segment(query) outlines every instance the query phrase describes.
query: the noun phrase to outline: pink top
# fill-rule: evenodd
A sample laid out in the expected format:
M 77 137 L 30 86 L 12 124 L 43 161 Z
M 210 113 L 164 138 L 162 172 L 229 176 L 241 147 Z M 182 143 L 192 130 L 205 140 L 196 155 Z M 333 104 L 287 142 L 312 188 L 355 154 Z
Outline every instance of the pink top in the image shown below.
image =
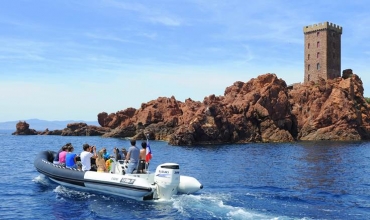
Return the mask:
M 59 163 L 66 163 L 66 157 L 67 151 L 63 151 L 59 153 Z

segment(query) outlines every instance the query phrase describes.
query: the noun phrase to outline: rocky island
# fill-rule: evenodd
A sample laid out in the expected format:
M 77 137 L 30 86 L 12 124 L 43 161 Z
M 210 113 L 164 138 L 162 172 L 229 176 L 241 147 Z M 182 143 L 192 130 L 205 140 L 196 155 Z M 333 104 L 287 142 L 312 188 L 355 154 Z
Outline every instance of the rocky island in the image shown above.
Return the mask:
M 17 130 L 13 135 L 30 134 L 76 136 L 97 136 L 122 138 L 131 137 L 138 139 L 145 139 L 146 134 L 150 134 L 150 139 L 166 141 L 173 145 L 217 144 L 259 142 L 289 142 L 301 140 L 370 140 L 370 105 L 366 101 L 363 95 L 363 85 L 361 79 L 349 69 L 343 71 L 342 76 L 333 79 L 313 81 L 287 86 L 284 80 L 280 79 L 274 74 L 264 74 L 245 82 L 238 81 L 226 88 L 223 96 L 210 95 L 201 102 L 188 99 L 183 102 L 179 101 L 174 97 L 161 97 L 143 104 L 139 109 L 130 108 L 114 113 L 101 112 L 97 115 L 100 126 L 91 126 L 84 123 L 78 123 L 68 124 L 65 129 L 51 131 L 47 130 L 40 132 L 30 129 L 26 122 L 19 122 L 16 126 Z

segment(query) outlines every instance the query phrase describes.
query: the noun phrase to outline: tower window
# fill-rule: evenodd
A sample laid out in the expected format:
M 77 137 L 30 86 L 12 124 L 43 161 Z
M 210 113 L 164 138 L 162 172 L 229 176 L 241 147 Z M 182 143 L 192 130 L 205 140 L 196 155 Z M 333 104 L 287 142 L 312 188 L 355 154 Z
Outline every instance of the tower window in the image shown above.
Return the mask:
M 309 50 L 310 47 L 310 43 L 308 43 L 307 47 Z
M 320 42 L 318 40 L 317 45 L 317 49 L 320 45 Z
M 320 65 L 321 64 L 317 63 L 317 70 L 320 70 Z
M 309 60 L 310 59 L 310 55 L 309 53 L 307 59 Z
M 310 64 L 308 64 L 307 69 L 309 72 L 310 68 Z
M 319 36 L 319 33 L 321 32 L 317 32 L 317 36 Z
M 319 58 L 320 54 L 320 52 L 317 52 L 317 58 Z

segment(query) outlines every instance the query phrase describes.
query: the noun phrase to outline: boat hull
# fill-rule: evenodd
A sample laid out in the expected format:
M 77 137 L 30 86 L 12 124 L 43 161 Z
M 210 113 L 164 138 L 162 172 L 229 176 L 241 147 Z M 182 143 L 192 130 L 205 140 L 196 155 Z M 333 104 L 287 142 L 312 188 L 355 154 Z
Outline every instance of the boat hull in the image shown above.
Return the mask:
M 181 176 L 179 165 L 175 163 L 166 163 L 158 165 L 155 173 L 125 174 L 127 166 L 126 162 L 112 160 L 112 170 L 108 173 L 89 171 L 82 171 L 77 169 L 64 167 L 59 165 L 53 164 L 53 160 L 56 155 L 55 151 L 41 151 L 34 160 L 34 165 L 38 171 L 57 183 L 68 187 L 72 187 L 93 192 L 97 192 L 119 196 L 140 200 L 160 199 L 167 200 L 177 193 L 184 193 L 188 194 L 193 193 L 203 188 L 199 181 L 192 177 L 185 176 Z

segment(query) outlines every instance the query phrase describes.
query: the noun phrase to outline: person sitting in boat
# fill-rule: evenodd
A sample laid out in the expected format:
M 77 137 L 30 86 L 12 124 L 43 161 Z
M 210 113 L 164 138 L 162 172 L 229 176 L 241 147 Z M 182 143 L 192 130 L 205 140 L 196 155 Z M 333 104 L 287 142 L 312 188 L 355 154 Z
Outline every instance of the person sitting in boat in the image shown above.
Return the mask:
M 77 155 L 78 154 L 74 153 L 73 154 L 74 148 L 71 144 L 69 147 L 68 145 L 68 153 L 66 155 L 66 168 L 73 168 L 77 169 L 78 168 L 77 163 Z
M 110 159 L 110 155 L 107 151 L 106 148 L 101 149 L 103 150 L 103 158 L 106 160 Z
M 59 155 L 63 150 L 63 148 L 67 145 L 64 145 L 64 147 L 63 145 L 57 153 L 53 161 L 53 164 L 55 164 L 59 165 Z
M 96 158 L 95 157 L 91 157 L 90 159 L 91 163 L 91 170 L 97 171 L 95 170 L 97 170 L 96 167 Z M 95 146 L 91 146 L 90 150 L 88 151 L 93 154 L 94 154 L 94 153 L 93 149 L 97 147 Z
M 80 155 L 82 167 L 83 172 L 84 171 L 96 171 L 96 169 L 92 168 L 91 163 L 91 158 L 97 158 L 96 149 L 96 147 L 95 146 L 91 146 L 88 144 L 84 144 L 83 146 L 83 150 L 84 150 Z M 92 149 L 93 153 L 90 152 Z
M 145 162 L 146 156 L 146 150 L 147 144 L 146 142 L 142 142 L 141 144 L 142 148 L 140 151 L 140 158 L 138 168 L 138 173 L 144 173 L 146 168 L 145 169 L 146 164 L 146 160 Z
M 120 153 L 121 155 L 122 160 L 124 160 L 125 159 L 127 155 L 127 151 L 126 148 L 122 148 Z
M 126 161 L 129 160 L 128 169 L 127 168 L 127 173 L 131 174 L 136 168 L 137 170 L 139 160 L 140 152 L 139 148 L 137 147 L 136 146 L 136 140 L 133 139 L 129 142 L 131 143 L 131 147 L 129 149 L 126 157 Z
M 121 160 L 122 160 L 122 157 L 120 153 L 118 148 L 115 147 L 113 150 L 114 155 L 113 159 L 114 157 L 116 161 Z
M 62 147 L 63 152 L 62 150 L 59 154 L 59 165 L 64 166 L 65 166 L 66 159 L 66 155 L 68 151 L 68 147 L 70 147 L 66 145 Z
M 103 156 L 104 153 L 103 150 L 100 150 L 98 153 L 98 155 L 96 159 L 97 172 L 107 172 L 106 162 Z

